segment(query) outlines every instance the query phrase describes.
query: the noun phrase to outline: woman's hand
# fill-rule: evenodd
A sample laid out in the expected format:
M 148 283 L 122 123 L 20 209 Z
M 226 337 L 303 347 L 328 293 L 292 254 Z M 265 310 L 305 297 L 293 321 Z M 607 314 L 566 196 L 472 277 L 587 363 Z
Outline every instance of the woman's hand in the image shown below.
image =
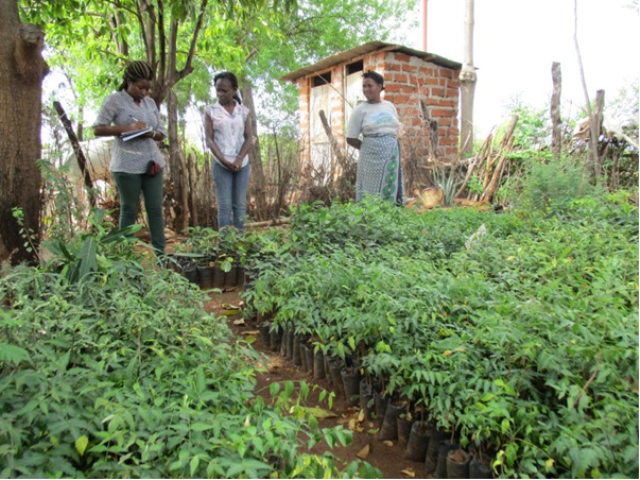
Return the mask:
M 221 160 L 222 165 L 226 167 L 229 170 L 233 172 L 237 171 L 236 170 L 236 167 L 234 162 L 227 159 L 226 157 L 222 156 L 222 162 Z
M 132 131 L 147 128 L 147 124 L 145 122 L 139 121 L 134 122 L 134 123 L 127 125 L 127 130 L 124 131 Z
M 240 171 L 242 168 L 243 158 L 239 156 L 237 157 L 236 157 L 232 164 L 234 167 L 234 171 Z

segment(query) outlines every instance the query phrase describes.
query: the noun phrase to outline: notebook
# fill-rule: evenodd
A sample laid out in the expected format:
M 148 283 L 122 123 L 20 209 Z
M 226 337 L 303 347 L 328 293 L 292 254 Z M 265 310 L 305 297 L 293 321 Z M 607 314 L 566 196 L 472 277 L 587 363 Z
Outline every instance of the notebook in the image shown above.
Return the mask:
M 143 129 L 125 132 L 120 135 L 120 137 L 124 141 L 128 141 L 146 134 L 152 132 L 153 128 L 149 126 Z

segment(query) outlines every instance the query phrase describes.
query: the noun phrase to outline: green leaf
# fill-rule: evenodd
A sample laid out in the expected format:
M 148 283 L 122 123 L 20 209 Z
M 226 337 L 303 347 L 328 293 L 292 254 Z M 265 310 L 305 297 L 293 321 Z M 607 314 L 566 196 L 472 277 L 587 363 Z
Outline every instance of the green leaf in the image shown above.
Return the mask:
M 200 432 L 212 429 L 213 425 L 202 423 L 195 423 L 190 426 L 193 431 Z
M 79 258 L 80 260 L 79 279 L 81 279 L 86 275 L 91 272 L 97 270 L 96 252 L 97 248 L 95 238 L 90 236 L 85 242 L 82 247 Z
M 191 459 L 190 464 L 190 471 L 191 477 L 195 477 L 195 472 L 196 472 L 199 465 L 200 459 L 197 455 Z
M 82 457 L 88 445 L 89 441 L 88 437 L 84 435 L 75 440 L 75 447 L 78 452 Z
M 278 382 L 275 382 L 271 383 L 269 388 L 270 396 L 272 397 L 276 397 L 278 394 L 280 390 L 280 385 Z
M 4 343 L 0 343 L 0 361 L 10 362 L 17 365 L 22 362 L 31 359 L 28 351 L 15 345 Z
M 306 414 L 311 415 L 317 418 L 333 418 L 338 415 L 331 411 L 323 409 L 319 407 L 307 407 L 299 406 L 300 410 Z

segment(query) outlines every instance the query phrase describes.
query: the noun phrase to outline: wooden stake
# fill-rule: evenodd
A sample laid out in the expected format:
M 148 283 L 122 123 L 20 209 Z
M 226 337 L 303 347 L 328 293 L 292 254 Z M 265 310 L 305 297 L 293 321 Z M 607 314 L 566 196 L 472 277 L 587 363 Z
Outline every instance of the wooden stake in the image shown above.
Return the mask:
M 553 91 L 550 108 L 550 114 L 552 122 L 552 152 L 555 158 L 559 159 L 561 155 L 562 143 L 560 104 L 562 84 L 561 65 L 557 62 L 553 62 L 552 67 Z
M 79 142 L 72 125 L 65 111 L 60 102 L 54 101 L 53 104 L 55 109 L 58 114 L 63 125 L 66 131 L 74 151 L 80 170 L 83 175 L 85 187 L 88 195 L 91 207 L 96 207 L 96 202 L 95 193 L 93 189 L 93 184 L 87 166 L 87 160 L 79 144 Z

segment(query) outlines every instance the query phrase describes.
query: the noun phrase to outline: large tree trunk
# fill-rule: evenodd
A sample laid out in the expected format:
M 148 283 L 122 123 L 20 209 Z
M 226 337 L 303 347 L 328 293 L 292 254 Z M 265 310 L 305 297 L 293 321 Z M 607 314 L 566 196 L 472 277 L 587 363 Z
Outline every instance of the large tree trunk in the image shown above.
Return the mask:
M 466 155 L 471 154 L 473 147 L 473 108 L 476 82 L 477 78 L 473 62 L 473 40 L 474 18 L 474 0 L 466 0 L 465 25 L 465 55 L 463 67 L 460 74 L 461 92 L 461 154 Z
M 561 155 L 562 145 L 560 105 L 562 84 L 561 65 L 557 62 L 553 62 L 552 65 L 553 91 L 550 108 L 550 112 L 552 123 L 552 152 L 555 158 L 559 159 Z
M 243 101 L 245 105 L 251 112 L 251 116 L 252 128 L 255 141 L 252 144 L 249 155 L 251 170 L 251 174 L 249 190 L 249 195 L 255 202 L 255 207 L 254 218 L 262 221 L 267 214 L 266 189 L 258 132 L 256 111 L 252 93 L 252 86 L 247 82 L 241 91 Z
M 44 34 L 38 27 L 20 23 L 17 0 L 0 0 L 0 76 L 0 260 L 10 255 L 12 263 L 35 259 L 37 252 L 29 252 L 20 233 L 20 228 L 12 213 L 13 207 L 23 209 L 25 228 L 33 232 L 33 241 L 37 248 L 39 242 L 40 192 L 41 175 L 36 163 L 41 154 L 40 128 L 41 124 L 41 101 L 42 79 L 49 70 L 41 55 L 44 44 Z

